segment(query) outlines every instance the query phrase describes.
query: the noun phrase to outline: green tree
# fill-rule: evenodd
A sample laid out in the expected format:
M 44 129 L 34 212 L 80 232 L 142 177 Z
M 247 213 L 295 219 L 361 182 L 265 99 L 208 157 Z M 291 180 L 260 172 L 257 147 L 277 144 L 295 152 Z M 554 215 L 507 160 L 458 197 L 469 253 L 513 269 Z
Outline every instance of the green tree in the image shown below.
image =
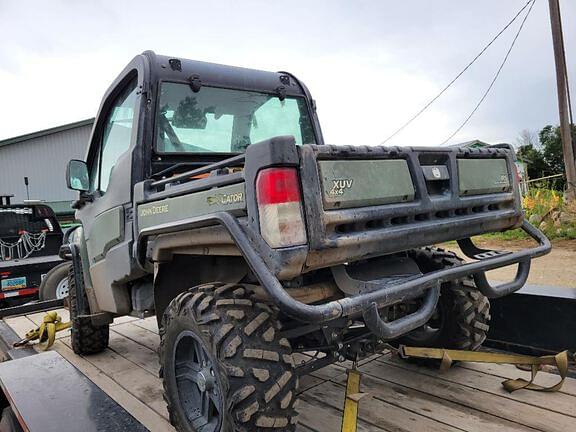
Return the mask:
M 528 177 L 531 179 L 537 179 L 551 174 L 548 166 L 541 151 L 532 144 L 528 143 L 520 146 L 517 151 L 517 158 L 527 165 Z
M 527 129 L 523 129 L 520 133 L 517 139 L 517 155 L 518 159 L 526 164 L 528 176 L 531 179 L 535 179 L 543 177 L 550 174 L 548 166 L 544 159 L 538 137 L 536 133 Z
M 558 174 L 564 172 L 564 164 L 562 148 L 562 144 L 560 132 L 560 128 L 558 126 L 546 125 L 539 133 L 539 137 L 542 147 L 542 153 L 545 161 L 549 168 L 554 174 Z
M 561 135 L 559 126 L 546 125 L 539 133 L 539 140 L 542 147 L 542 155 L 550 173 L 549 175 L 565 173 L 565 169 L 562 144 Z M 571 124 L 572 141 L 576 143 L 576 126 Z M 558 187 L 563 189 L 565 185 L 565 179 L 563 178 L 556 182 Z

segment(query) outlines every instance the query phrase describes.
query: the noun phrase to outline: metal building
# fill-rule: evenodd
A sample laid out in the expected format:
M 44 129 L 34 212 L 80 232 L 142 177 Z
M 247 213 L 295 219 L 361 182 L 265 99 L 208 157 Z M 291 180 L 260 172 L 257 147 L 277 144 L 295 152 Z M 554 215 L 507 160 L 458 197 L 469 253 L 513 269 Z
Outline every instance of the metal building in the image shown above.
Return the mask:
M 48 129 L 0 141 L 0 195 L 14 195 L 11 203 L 19 203 L 27 199 L 34 199 L 46 201 L 58 215 L 72 214 L 70 203 L 77 198 L 77 193 L 67 189 L 65 178 L 66 164 L 71 159 L 84 159 L 94 118 Z M 28 191 L 24 179 L 28 178 Z

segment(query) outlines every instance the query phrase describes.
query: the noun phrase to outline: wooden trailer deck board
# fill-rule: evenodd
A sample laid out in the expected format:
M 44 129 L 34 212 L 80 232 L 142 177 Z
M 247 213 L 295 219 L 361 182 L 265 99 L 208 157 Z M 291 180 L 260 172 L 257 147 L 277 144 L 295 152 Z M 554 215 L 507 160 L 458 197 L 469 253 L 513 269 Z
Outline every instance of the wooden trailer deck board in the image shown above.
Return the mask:
M 444 373 L 400 361 L 389 354 L 374 355 L 360 362 L 359 367 L 362 373 L 362 390 L 371 396 L 360 401 L 358 431 L 390 432 L 447 431 L 491 432 L 510 431 L 576 431 L 576 379 L 567 379 L 561 393 L 543 393 L 523 391 L 508 395 L 501 386 L 501 381 L 506 378 L 528 377 L 528 373 L 507 365 L 477 364 L 461 364 Z M 173 431 L 162 396 L 162 384 L 158 376 L 158 359 L 155 351 L 159 341 L 155 318 L 143 320 L 124 317 L 115 321 L 111 328 L 109 349 L 98 355 L 79 357 L 71 351 L 69 333 L 60 334 L 54 348 L 143 424 L 152 431 Z M 298 432 L 333 432 L 340 430 L 347 367 L 349 362 L 323 368 L 301 379 Z M 33 314 L 25 316 L 6 318 L 6 322 L 21 336 L 41 321 L 43 314 Z M 549 385 L 558 380 L 558 376 L 540 372 L 538 382 Z M 299 354 L 294 356 L 296 362 L 307 360 L 306 354 Z M 67 311 L 58 311 L 64 320 L 68 318 Z

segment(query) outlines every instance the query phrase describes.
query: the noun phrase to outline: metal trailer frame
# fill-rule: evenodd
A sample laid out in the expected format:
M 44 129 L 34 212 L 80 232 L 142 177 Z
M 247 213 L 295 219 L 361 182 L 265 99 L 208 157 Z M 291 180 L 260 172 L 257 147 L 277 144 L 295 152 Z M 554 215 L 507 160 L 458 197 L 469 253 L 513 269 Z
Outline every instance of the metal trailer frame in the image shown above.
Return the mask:
M 563 288 L 528 284 L 511 296 L 496 299 L 491 302 L 491 314 L 492 318 L 490 328 L 485 345 L 494 348 L 530 355 L 548 355 L 566 350 L 576 354 L 576 287 L 570 288 Z

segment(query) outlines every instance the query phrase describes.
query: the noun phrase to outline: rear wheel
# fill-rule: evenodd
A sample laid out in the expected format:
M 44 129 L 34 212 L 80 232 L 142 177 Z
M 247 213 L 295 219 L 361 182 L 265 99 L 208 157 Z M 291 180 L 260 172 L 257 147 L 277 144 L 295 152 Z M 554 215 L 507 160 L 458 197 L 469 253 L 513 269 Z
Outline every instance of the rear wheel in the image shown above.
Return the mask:
M 68 275 L 71 264 L 67 262 L 65 262 L 53 268 L 47 273 L 39 287 L 39 296 L 40 300 L 44 301 L 46 300 L 61 299 L 68 297 L 69 290 L 68 279 Z
M 70 265 L 69 270 L 68 284 L 69 288 L 69 305 L 71 325 L 71 343 L 73 350 L 76 354 L 93 354 L 101 352 L 108 347 L 109 337 L 109 324 L 98 325 L 94 325 L 89 317 L 81 316 L 89 314 L 88 310 L 79 311 L 78 298 L 80 294 L 77 290 L 74 267 L 74 265 Z M 87 306 L 88 302 L 85 292 L 82 289 L 83 297 L 83 304 Z M 78 278 L 81 282 L 84 279 L 81 273 Z
M 465 288 L 462 281 L 454 281 L 442 285 L 441 294 L 434 316 L 428 323 L 403 337 L 401 342 L 407 345 L 468 350 L 477 350 L 485 340 L 489 329 L 490 315 L 490 304 L 488 299 L 478 291 Z M 411 251 L 411 256 L 417 263 L 424 273 L 459 265 L 463 262 L 456 254 L 437 248 L 425 248 Z
M 181 294 L 172 301 L 164 313 L 160 332 L 161 340 L 160 351 L 161 375 L 164 381 L 165 396 L 171 421 L 178 431 L 212 432 L 253 431 L 257 430 L 294 431 L 297 415 L 294 407 L 298 382 L 294 370 L 290 344 L 287 340 L 279 336 L 279 324 L 273 311 L 268 305 L 254 301 L 249 287 L 244 285 L 215 283 L 195 287 Z

